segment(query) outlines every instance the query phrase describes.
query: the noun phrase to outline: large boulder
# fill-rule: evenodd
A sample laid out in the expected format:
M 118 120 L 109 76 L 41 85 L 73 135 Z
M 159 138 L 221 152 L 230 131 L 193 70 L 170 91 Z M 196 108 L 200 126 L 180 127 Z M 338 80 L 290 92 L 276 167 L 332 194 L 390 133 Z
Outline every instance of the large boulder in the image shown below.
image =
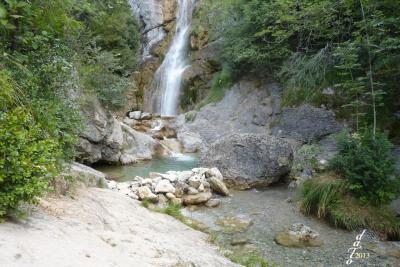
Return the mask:
M 159 147 L 159 144 L 151 137 L 143 133 L 138 132 L 127 125 L 120 122 L 112 116 L 112 114 L 104 109 L 97 99 L 92 102 L 87 104 L 82 111 L 82 115 L 85 127 L 77 147 L 78 159 L 82 162 L 92 164 L 100 161 L 115 164 L 127 164 L 135 162 L 139 160 L 144 160 L 151 159 Z
M 329 110 L 313 107 L 309 105 L 303 105 L 296 108 L 285 108 L 280 116 L 277 120 L 277 125 L 273 127 L 271 133 L 276 136 L 286 138 L 293 139 L 303 143 L 315 140 L 318 140 L 325 136 L 338 132 L 342 129 L 342 125 L 336 121 L 334 113 Z
M 234 134 L 225 137 L 209 146 L 208 149 L 202 152 L 200 162 L 201 166 L 217 167 L 229 184 L 241 187 L 247 187 L 257 185 L 268 185 L 277 181 L 289 172 L 291 168 L 293 157 L 293 152 L 290 144 L 286 140 L 263 134 Z

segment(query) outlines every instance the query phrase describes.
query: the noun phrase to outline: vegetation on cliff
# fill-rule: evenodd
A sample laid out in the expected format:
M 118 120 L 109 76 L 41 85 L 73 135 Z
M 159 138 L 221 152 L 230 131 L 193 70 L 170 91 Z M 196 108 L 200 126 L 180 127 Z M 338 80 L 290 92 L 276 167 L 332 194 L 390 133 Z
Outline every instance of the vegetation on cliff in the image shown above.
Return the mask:
M 131 13 L 129 5 L 126 1 L 112 0 L 107 1 L 47 0 L 21 1 L 13 0 L 0 1 L 0 134 L 0 218 L 10 211 L 18 207 L 21 202 L 32 202 L 45 190 L 49 182 L 57 172 L 62 161 L 74 158 L 74 147 L 82 127 L 79 114 L 79 106 L 85 102 L 85 95 L 94 95 L 100 98 L 104 104 L 110 108 L 119 108 L 123 103 L 125 91 L 128 87 L 128 76 L 136 68 L 136 57 L 139 44 L 138 27 Z
M 305 1 L 285 0 L 264 1 L 260 0 L 224 0 L 214 4 L 212 8 L 221 10 L 223 16 L 215 16 L 211 24 L 215 26 L 214 32 L 220 32 L 223 40 L 222 61 L 232 66 L 234 71 L 242 75 L 250 73 L 274 76 L 284 84 L 285 92 L 284 102 L 288 105 L 310 102 L 341 110 L 340 115 L 353 119 L 354 127 L 358 128 L 367 125 L 389 129 L 392 138 L 398 138 L 399 118 L 394 115 L 399 109 L 399 96 L 398 84 L 400 65 L 399 61 L 400 47 L 400 20 L 398 16 L 400 5 L 399 1 L 345 0 Z M 335 97 L 327 97 L 321 93 L 328 88 L 335 92 Z

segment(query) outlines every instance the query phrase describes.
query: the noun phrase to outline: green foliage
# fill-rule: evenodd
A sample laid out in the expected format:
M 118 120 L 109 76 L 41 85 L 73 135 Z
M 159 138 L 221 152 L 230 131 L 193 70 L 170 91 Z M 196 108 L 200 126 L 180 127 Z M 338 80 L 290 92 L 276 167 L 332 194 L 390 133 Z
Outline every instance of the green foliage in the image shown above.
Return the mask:
M 353 119 L 356 128 L 371 124 L 391 129 L 391 136 L 396 137 L 395 127 L 399 124 L 399 119 L 394 116 L 399 107 L 398 101 L 400 92 L 397 88 L 400 75 L 400 19 L 398 15 L 400 8 L 400 1 L 345 0 L 301 1 L 295 0 L 224 0 L 213 3 L 213 9 L 219 10 L 221 15 L 212 17 L 212 23 L 219 29 L 212 29 L 223 36 L 222 60 L 236 71 L 242 74 L 253 72 L 257 74 L 268 74 L 280 80 L 285 88 L 283 103 L 287 105 L 296 105 L 305 102 L 328 105 L 332 108 L 343 109 L 343 113 Z M 334 101 L 323 98 L 320 93 L 327 87 L 333 87 L 337 93 Z
M 35 121 L 28 111 L 23 108 L 16 108 L 8 112 L 0 112 L 0 155 L 2 155 L 0 159 L 0 217 L 2 217 L 12 210 L 18 209 L 22 202 L 30 203 L 34 203 L 37 199 L 46 189 L 49 181 L 56 172 L 56 158 L 61 152 L 58 142 L 54 139 L 44 130 L 35 123 Z
M 224 97 L 226 89 L 227 89 L 232 85 L 234 80 L 233 77 L 232 69 L 227 65 L 223 65 L 223 67 L 221 71 L 215 74 L 213 79 L 212 81 L 212 85 L 211 90 L 207 98 L 205 99 L 200 103 L 199 104 L 198 108 L 200 108 L 210 103 L 214 103 L 220 101 Z
M 357 199 L 351 196 L 348 182 L 329 174 L 318 177 L 315 177 L 303 183 L 302 188 L 302 198 L 300 204 L 301 210 L 307 214 L 314 214 L 321 218 L 325 218 L 330 222 L 337 227 L 341 227 L 350 230 L 354 230 L 362 228 L 367 228 L 381 233 L 387 236 L 387 238 L 397 240 L 400 238 L 400 221 L 391 209 L 386 206 L 378 206 L 362 203 Z
M 79 112 L 82 95 L 97 95 L 109 108 L 118 109 L 124 104 L 124 94 L 129 85 L 128 77 L 137 66 L 136 58 L 140 37 L 137 24 L 132 15 L 128 2 L 124 0 L 95 1 L 91 0 L 36 0 L 28 1 L 7 0 L 0 2 L 0 131 L 0 218 L 24 202 L 32 203 L 42 194 L 49 184 L 49 180 L 55 175 L 62 162 L 74 159 L 76 142 L 83 129 Z
M 310 170 L 316 169 L 318 162 L 317 158 L 317 154 L 320 152 L 320 148 L 316 145 L 303 145 L 302 147 L 295 152 L 293 163 L 291 171 L 291 176 L 295 176 L 301 173 L 302 171 L 307 169 Z
M 345 131 L 337 136 L 338 154 L 330 161 L 331 168 L 346 179 L 350 184 L 349 189 L 364 202 L 369 202 L 378 205 L 387 203 L 396 198 L 400 193 L 398 188 L 400 184 L 399 177 L 395 176 L 394 160 L 390 150 L 392 146 L 385 134 L 378 132 L 374 138 L 372 131 L 368 129 L 364 132 L 351 135 Z
M 316 214 L 320 217 L 326 217 L 339 200 L 345 193 L 348 186 L 345 181 L 340 179 L 336 179 L 328 175 L 323 176 L 305 181 L 302 186 L 302 191 L 303 197 L 301 203 L 301 209 L 307 214 L 311 213 Z

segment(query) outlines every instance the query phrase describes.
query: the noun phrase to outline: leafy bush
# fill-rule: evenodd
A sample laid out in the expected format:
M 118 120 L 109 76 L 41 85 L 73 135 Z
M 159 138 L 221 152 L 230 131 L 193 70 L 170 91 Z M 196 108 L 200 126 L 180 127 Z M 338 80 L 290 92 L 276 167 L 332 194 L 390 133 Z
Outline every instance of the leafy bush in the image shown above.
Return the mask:
M 23 108 L 17 108 L 9 112 L 0 112 L 0 212 L 0 217 L 2 217 L 11 211 L 17 209 L 22 202 L 35 203 L 38 197 L 46 190 L 49 181 L 56 172 L 56 157 L 61 153 L 57 140 L 53 139 L 41 128 L 36 124 L 32 116 Z
M 391 130 L 391 137 L 399 139 L 398 125 L 400 120 L 393 115 L 398 111 L 398 101 L 400 94 L 398 86 L 400 63 L 400 16 L 400 2 L 387 0 L 378 1 L 370 0 L 343 0 L 333 1 L 329 0 L 313 1 L 281 0 L 222 0 L 213 2 L 211 10 L 218 10 L 220 15 L 210 17 L 211 24 L 218 28 L 211 30 L 222 35 L 222 61 L 230 66 L 241 75 L 252 73 L 274 77 L 282 83 L 284 91 L 283 105 L 296 105 L 305 102 L 333 107 L 344 111 L 341 115 L 354 119 L 356 127 L 370 124 L 374 120 L 381 126 Z M 336 94 L 325 98 L 321 96 L 323 91 L 327 87 L 335 88 Z
M 349 190 L 365 202 L 370 202 L 377 205 L 387 203 L 396 198 L 399 194 L 399 178 L 395 176 L 394 160 L 390 150 L 392 146 L 388 139 L 386 134 L 377 132 L 375 139 L 371 130 L 367 130 L 358 134 L 351 135 L 347 132 L 343 132 L 337 136 L 338 153 L 330 162 L 331 168 L 346 179 L 350 184 Z

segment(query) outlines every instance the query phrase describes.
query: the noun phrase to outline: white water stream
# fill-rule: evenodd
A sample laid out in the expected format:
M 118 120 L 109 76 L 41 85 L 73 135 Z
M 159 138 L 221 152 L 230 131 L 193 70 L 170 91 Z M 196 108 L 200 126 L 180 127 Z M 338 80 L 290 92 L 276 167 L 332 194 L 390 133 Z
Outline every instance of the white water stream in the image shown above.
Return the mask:
M 195 5 L 195 0 L 178 0 L 178 9 L 175 34 L 167 53 L 163 62 L 155 74 L 155 83 L 158 93 L 161 94 L 161 98 L 159 102 L 159 106 L 157 111 L 164 115 L 168 116 L 177 114 L 178 101 L 182 79 L 183 72 L 187 66 L 187 54 L 190 31 L 193 12 Z

